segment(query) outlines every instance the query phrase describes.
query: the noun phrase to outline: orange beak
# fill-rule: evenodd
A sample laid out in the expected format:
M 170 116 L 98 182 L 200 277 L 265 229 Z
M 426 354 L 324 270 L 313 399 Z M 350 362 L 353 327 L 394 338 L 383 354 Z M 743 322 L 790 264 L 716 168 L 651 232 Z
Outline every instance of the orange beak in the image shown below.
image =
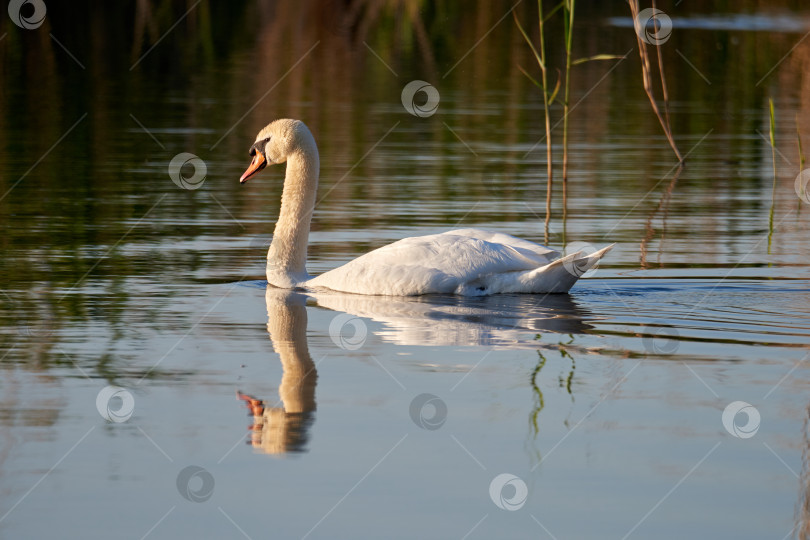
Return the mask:
M 267 161 L 261 152 L 256 151 L 252 161 L 250 165 L 240 178 L 240 184 L 245 183 L 248 179 L 256 174 L 260 171 L 267 165 Z

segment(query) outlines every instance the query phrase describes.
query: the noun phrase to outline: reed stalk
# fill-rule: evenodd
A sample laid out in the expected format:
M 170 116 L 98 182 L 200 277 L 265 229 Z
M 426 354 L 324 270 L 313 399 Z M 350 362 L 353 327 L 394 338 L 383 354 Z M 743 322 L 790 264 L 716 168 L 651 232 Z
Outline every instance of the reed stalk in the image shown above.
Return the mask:
M 769 98 L 769 112 L 770 120 L 769 124 L 770 142 L 772 153 L 773 180 L 772 189 L 772 200 L 769 215 L 769 223 L 768 246 L 767 253 L 771 254 L 771 249 L 773 230 L 774 213 L 777 178 L 776 158 L 775 137 L 775 119 L 774 108 L 772 98 Z
M 799 127 L 799 117 L 797 113 L 796 118 L 796 128 L 798 149 L 800 160 L 800 165 L 799 169 L 800 173 L 805 169 L 805 164 L 806 162 L 803 150 L 800 130 Z M 801 211 L 802 198 L 799 196 L 798 201 L 797 212 Z
M 544 238 L 545 243 L 549 243 L 549 231 L 551 215 L 551 204 L 553 181 L 553 168 L 551 134 L 550 107 L 557 90 L 549 94 L 546 58 L 544 29 L 545 21 L 543 13 L 543 0 L 538 0 L 538 8 L 539 12 L 538 19 L 540 39 L 539 52 L 520 23 L 514 10 L 513 17 L 522 35 L 532 51 L 541 71 L 541 79 L 539 83 L 535 80 L 520 66 L 521 71 L 542 91 L 545 117 L 547 168 L 547 184 L 545 230 Z M 557 87 L 559 90 L 559 81 Z
M 662 54 L 659 46 L 657 55 L 663 88 L 663 92 L 665 109 L 667 111 L 666 118 L 662 115 L 654 96 L 650 63 L 647 48 L 647 43 L 641 38 L 643 31 L 638 20 L 639 10 L 638 0 L 629 0 L 629 4 L 634 22 L 634 27 L 641 61 L 643 86 L 653 109 L 666 136 L 669 143 L 681 164 L 684 160 L 675 142 L 669 121 L 668 108 L 668 96 L 664 74 Z
M 542 91 L 545 117 L 547 168 L 546 216 L 545 223 L 545 242 L 549 243 L 549 234 L 553 185 L 553 158 L 551 134 L 551 120 L 550 109 L 560 90 L 563 76 L 559 74 L 556 84 L 552 90 L 549 85 L 545 46 L 545 24 L 558 10 L 563 9 L 565 49 L 566 54 L 563 99 L 563 165 L 562 170 L 563 192 L 563 243 L 565 243 L 567 212 L 567 187 L 569 156 L 568 149 L 569 127 L 571 72 L 573 66 L 595 60 L 606 60 L 623 58 L 623 56 L 600 54 L 591 57 L 574 60 L 572 56 L 573 42 L 573 31 L 575 16 L 575 0 L 563 0 L 547 13 L 544 13 L 542 0 L 538 0 L 539 40 L 539 51 L 534 45 L 513 11 L 513 18 L 524 39 L 531 49 L 541 71 L 540 83 L 536 80 L 522 67 L 518 66 L 531 82 Z
M 553 180 L 553 172 L 552 149 L 550 117 L 550 101 L 548 91 L 545 45 L 544 28 L 545 23 L 543 15 L 543 11 L 542 0 L 538 0 L 540 45 L 540 55 L 542 71 L 542 80 L 544 104 L 547 156 L 547 188 L 546 207 L 545 230 L 544 238 L 545 243 L 549 243 L 549 230 L 551 215 L 551 204 Z
M 662 89 L 663 102 L 666 124 L 671 132 L 671 127 L 668 103 L 668 93 L 665 75 L 663 67 L 662 48 L 659 46 L 656 47 L 657 58 Z M 657 9 L 655 0 L 652 0 L 652 8 Z M 676 148 L 676 152 L 681 160 L 679 153 Z
M 569 161 L 568 144 L 569 125 L 568 118 L 569 113 L 570 77 L 572 62 L 572 52 L 573 30 L 575 11 L 575 0 L 565 0 L 564 17 L 564 29 L 566 60 L 564 89 L 563 106 L 563 164 L 562 173 L 563 195 L 563 244 L 566 241 L 567 201 L 568 159 Z

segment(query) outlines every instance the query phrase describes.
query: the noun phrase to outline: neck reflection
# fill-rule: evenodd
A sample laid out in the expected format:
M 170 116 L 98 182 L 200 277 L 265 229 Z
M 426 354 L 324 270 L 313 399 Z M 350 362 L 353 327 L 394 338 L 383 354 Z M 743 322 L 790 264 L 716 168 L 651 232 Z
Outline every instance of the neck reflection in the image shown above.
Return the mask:
M 240 392 L 236 395 L 246 402 L 253 416 L 250 443 L 257 452 L 271 454 L 306 451 L 309 437 L 309 430 L 313 422 L 316 408 L 315 392 L 317 377 L 317 372 L 309 352 L 306 337 L 307 325 L 306 296 L 301 294 L 268 286 L 266 293 L 266 302 L 268 318 L 267 329 L 275 351 L 279 354 L 283 372 L 279 388 L 280 406 L 268 406 L 264 400 Z

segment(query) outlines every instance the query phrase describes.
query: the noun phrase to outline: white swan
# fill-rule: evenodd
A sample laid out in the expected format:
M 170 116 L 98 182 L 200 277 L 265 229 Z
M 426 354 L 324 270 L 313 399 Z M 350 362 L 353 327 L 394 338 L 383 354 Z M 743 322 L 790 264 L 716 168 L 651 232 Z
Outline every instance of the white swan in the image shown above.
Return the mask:
M 304 122 L 279 118 L 260 131 L 250 150 L 252 162 L 240 179 L 242 184 L 269 164 L 287 163 L 281 208 L 267 257 L 267 279 L 270 284 L 282 288 L 330 289 L 338 291 L 371 295 L 399 295 L 404 296 L 439 293 L 479 296 L 501 293 L 566 293 L 582 274 L 595 265 L 613 245 L 588 255 L 578 252 L 562 257 L 560 253 L 543 246 L 505 234 L 473 229 L 461 229 L 437 234 L 403 239 L 368 253 L 342 266 L 314 278 L 306 272 L 307 245 L 319 176 L 319 154 L 314 138 Z

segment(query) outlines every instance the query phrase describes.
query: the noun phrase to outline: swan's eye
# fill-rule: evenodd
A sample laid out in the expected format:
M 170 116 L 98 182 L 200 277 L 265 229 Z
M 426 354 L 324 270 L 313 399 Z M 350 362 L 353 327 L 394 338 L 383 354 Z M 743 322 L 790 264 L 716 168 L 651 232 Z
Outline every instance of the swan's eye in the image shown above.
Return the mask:
M 271 137 L 265 139 L 257 142 L 250 148 L 249 154 L 252 158 L 255 156 L 257 151 L 264 154 L 264 150 L 266 145 L 270 141 Z

